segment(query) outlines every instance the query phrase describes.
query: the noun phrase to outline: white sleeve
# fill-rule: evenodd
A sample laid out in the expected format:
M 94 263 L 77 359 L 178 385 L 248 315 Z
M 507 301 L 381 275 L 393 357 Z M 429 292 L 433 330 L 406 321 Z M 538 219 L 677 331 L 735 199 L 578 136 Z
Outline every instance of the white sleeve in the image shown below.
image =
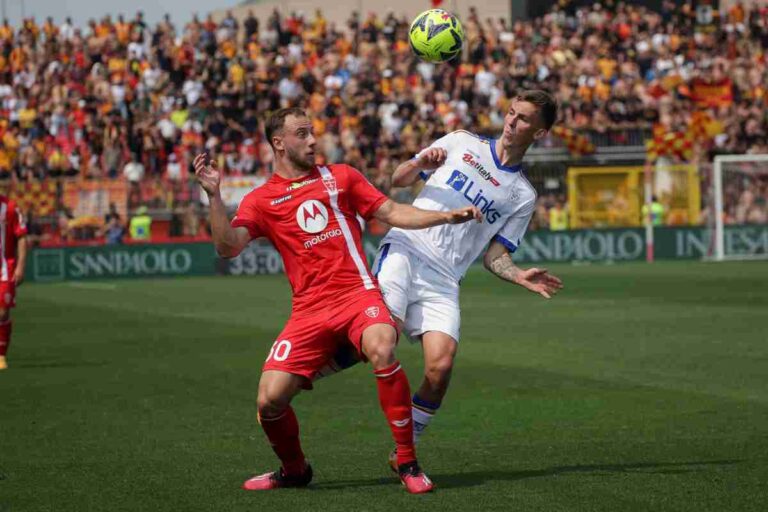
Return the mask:
M 512 217 L 511 216 L 492 239 L 502 244 L 511 252 L 515 252 L 521 243 L 535 209 L 535 201 L 531 205 L 521 209 L 519 213 Z
M 455 138 L 458 132 L 451 132 L 436 140 L 432 144 L 415 155 L 414 158 L 418 158 L 424 150 L 435 148 L 442 148 L 449 152 L 451 148 L 455 143 Z M 419 177 L 424 181 L 428 180 L 431 175 L 436 170 L 421 170 L 419 173 Z

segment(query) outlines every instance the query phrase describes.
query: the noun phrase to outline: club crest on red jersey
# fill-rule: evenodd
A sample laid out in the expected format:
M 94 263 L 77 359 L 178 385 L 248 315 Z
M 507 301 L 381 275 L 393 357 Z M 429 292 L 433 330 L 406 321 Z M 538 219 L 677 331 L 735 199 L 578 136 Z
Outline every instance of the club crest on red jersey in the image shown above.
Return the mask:
M 379 315 L 380 310 L 379 307 L 375 306 L 371 306 L 365 310 L 366 315 L 370 317 L 371 318 L 377 318 Z
M 325 178 L 325 176 L 322 180 L 325 187 L 328 191 L 328 192 L 332 194 L 336 192 L 337 191 L 337 187 L 336 180 L 332 177 Z
M 317 200 L 312 199 L 303 202 L 298 208 L 296 214 L 296 219 L 299 226 L 302 230 L 308 233 L 317 233 L 325 229 L 328 224 L 328 213 L 327 209 L 323 203 Z

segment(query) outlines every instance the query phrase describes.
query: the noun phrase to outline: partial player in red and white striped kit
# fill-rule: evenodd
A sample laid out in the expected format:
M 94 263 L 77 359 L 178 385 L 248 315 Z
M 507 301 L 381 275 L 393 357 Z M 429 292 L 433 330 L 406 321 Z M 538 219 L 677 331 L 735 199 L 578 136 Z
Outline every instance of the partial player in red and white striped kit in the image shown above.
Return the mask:
M 408 229 L 419 229 L 446 223 L 460 223 L 483 218 L 474 206 L 439 213 L 394 203 L 371 185 L 359 171 L 346 165 L 315 166 L 315 141 L 311 121 L 300 108 L 278 110 L 266 122 L 266 135 L 275 153 L 275 172 L 268 182 L 244 197 L 232 222 L 228 221 L 219 190 L 220 172 L 201 155 L 194 160 L 196 176 L 209 197 L 212 233 L 217 252 L 224 257 L 236 257 L 254 238 L 267 237 L 282 256 L 293 293 L 293 306 L 290 318 L 272 346 L 263 368 L 257 401 L 260 423 L 281 463 L 280 470 L 251 478 L 242 485 L 247 491 L 307 486 L 312 478 L 312 469 L 306 461 L 299 440 L 298 421 L 289 403 L 301 389 L 311 389 L 311 381 L 342 345 L 349 345 L 361 359 L 370 361 L 377 382 L 379 401 L 395 441 L 399 477 L 410 493 L 422 493 L 432 490 L 432 484 L 416 462 L 410 407 L 410 392 L 407 378 L 395 356 L 398 329 L 383 300 L 376 281 L 368 267 L 362 247 L 362 230 L 358 217 L 367 220 L 374 217 L 388 224 Z
M 26 238 L 27 230 L 21 212 L 13 201 L 4 196 L 0 195 L 0 247 L 0 306 L 0 371 L 8 367 L 6 357 L 11 338 L 11 326 L 10 309 L 15 306 L 15 294 L 16 288 L 23 280 L 26 255 Z

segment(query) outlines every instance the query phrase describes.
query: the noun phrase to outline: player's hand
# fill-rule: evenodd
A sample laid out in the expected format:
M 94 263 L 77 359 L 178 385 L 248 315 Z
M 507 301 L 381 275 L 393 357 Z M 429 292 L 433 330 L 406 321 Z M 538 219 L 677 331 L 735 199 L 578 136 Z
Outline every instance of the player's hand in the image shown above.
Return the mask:
M 552 298 L 559 290 L 563 288 L 563 283 L 559 278 L 549 273 L 546 269 L 532 268 L 521 271 L 517 276 L 516 283 L 524 287 L 530 291 L 538 294 L 548 299 Z
M 205 153 L 200 153 L 195 158 L 193 162 L 195 171 L 195 175 L 202 188 L 210 195 L 218 194 L 221 180 L 221 174 L 213 160 L 206 164 L 207 156 Z
M 448 211 L 448 224 L 459 224 L 467 222 L 474 219 L 478 222 L 482 222 L 483 218 L 481 211 L 476 206 L 471 206 Z
M 441 166 L 445 161 L 447 157 L 447 151 L 442 148 L 429 148 L 422 151 L 417 158 L 418 167 L 425 170 L 434 170 Z
M 22 269 L 21 268 L 17 268 L 14 273 L 13 279 L 15 284 L 17 287 L 21 285 L 24 280 L 24 273 Z

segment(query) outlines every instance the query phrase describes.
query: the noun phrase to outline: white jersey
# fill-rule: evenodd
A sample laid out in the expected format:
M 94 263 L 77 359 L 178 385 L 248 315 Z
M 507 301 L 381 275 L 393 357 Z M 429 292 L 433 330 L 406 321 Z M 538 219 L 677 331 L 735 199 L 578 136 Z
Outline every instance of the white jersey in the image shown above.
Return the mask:
M 536 192 L 522 172 L 520 165 L 509 167 L 501 164 L 495 150 L 495 141 L 460 130 L 448 134 L 432 144 L 431 148 L 444 148 L 447 152 L 447 158 L 443 165 L 430 173 L 423 171 L 419 175 L 427 182 L 412 205 L 425 210 L 447 211 L 471 205 L 477 206 L 483 214 L 482 224 L 472 221 L 457 225 L 444 225 L 418 230 L 391 229 L 381 243 L 402 243 L 431 263 L 435 269 L 457 281 L 463 277 L 469 267 L 492 240 L 500 241 L 513 253 L 520 244 L 535 208 Z

